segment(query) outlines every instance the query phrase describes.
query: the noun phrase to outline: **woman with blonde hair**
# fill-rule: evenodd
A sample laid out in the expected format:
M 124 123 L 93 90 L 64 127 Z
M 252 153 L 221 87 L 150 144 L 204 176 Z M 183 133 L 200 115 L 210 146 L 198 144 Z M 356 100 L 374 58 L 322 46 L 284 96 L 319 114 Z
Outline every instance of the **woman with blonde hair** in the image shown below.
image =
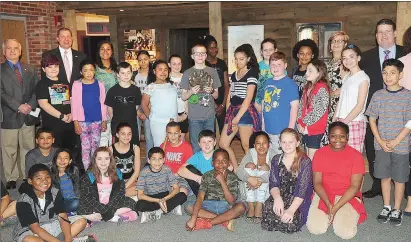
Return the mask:
M 322 139 L 321 145 L 324 146 L 329 144 L 328 135 L 328 126 L 332 123 L 332 119 L 336 109 L 339 100 L 340 90 L 342 86 L 342 80 L 347 73 L 348 70 L 345 69 L 342 64 L 342 50 L 346 47 L 349 40 L 349 36 L 343 31 L 338 31 L 333 33 L 330 37 L 328 41 L 329 49 L 332 54 L 332 59 L 326 64 L 327 66 L 328 78 L 330 86 L 330 101 L 328 119 L 326 131 Z

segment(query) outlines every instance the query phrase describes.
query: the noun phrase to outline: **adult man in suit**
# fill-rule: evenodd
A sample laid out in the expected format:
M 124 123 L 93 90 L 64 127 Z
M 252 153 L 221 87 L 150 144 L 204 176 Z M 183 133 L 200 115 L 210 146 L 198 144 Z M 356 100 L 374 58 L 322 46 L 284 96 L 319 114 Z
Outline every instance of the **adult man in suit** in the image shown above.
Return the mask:
M 3 53 L 6 59 L 1 65 L 1 92 L 2 112 L 6 118 L 3 121 L 1 125 L 2 131 L 1 133 L 2 155 L 7 190 L 16 188 L 16 181 L 19 177 L 17 160 L 20 160 L 20 166 L 23 178 L 25 178 L 25 156 L 28 151 L 34 148 L 35 125 L 39 120 L 28 113 L 37 108 L 37 103 L 35 95 L 35 87 L 38 81 L 38 77 L 35 67 L 26 64 L 20 63 L 21 49 L 21 45 L 16 39 L 7 39 L 3 44 Z M 20 155 L 19 159 L 17 157 L 18 152 Z
M 363 53 L 360 63 L 361 70 L 362 68 L 370 78 L 370 84 L 367 105 L 368 106 L 372 96 L 377 91 L 384 88 L 384 84 L 382 74 L 382 64 L 384 60 L 392 58 L 398 59 L 403 56 L 402 46 L 397 45 L 395 44 L 396 36 L 397 35 L 395 22 L 389 19 L 381 19 L 376 26 L 375 35 L 378 46 Z M 373 184 L 371 189 L 363 193 L 364 197 L 370 198 L 381 195 L 381 180 L 374 177 L 374 163 L 375 159 L 374 136 L 369 125 L 368 124 L 366 132 L 365 143 L 367 157 L 369 164 L 369 168 L 370 174 L 373 179 Z
M 59 67 L 59 73 L 58 78 L 62 81 L 67 81 L 70 85 L 76 80 L 81 79 L 80 68 L 80 62 L 86 58 L 85 54 L 79 51 L 75 50 L 71 48 L 73 43 L 72 34 L 71 30 L 67 28 L 60 28 L 57 32 L 57 41 L 59 45 L 57 48 L 47 51 L 42 54 L 42 58 L 48 55 L 53 54 L 60 60 Z M 46 76 L 45 75 L 44 71 L 42 71 L 42 77 Z

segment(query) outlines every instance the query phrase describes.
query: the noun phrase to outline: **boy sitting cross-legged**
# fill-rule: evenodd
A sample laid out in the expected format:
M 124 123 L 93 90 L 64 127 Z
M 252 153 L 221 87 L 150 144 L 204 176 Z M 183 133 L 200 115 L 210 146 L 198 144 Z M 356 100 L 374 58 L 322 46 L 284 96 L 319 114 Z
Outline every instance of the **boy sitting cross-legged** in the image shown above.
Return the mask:
M 187 200 L 187 196 L 184 192 L 180 192 L 177 179 L 169 167 L 164 165 L 164 160 L 165 152 L 159 147 L 152 147 L 148 153 L 149 165 L 145 166 L 140 173 L 136 186 L 138 201 L 136 205 L 136 209 L 138 212 L 142 212 L 141 217 L 141 224 L 152 220 L 156 220 L 160 218 L 161 214 L 171 212 L 181 215 L 181 205 Z
M 35 164 L 29 169 L 28 176 L 28 184 L 31 186 L 18 198 L 16 206 L 17 216 L 19 221 L 13 232 L 14 240 L 20 242 L 40 242 L 44 241 L 55 242 L 64 240 L 65 242 L 70 241 L 77 241 L 92 242 L 96 239 L 91 235 L 80 238 L 73 238 L 86 227 L 86 220 L 80 216 L 73 216 L 69 218 L 67 216 L 64 202 L 60 191 L 52 186 L 50 172 L 49 168 L 44 164 Z
M 186 229 L 190 231 L 201 229 L 209 229 L 214 225 L 220 224 L 227 228 L 228 230 L 233 231 L 233 219 L 240 217 L 246 210 L 246 205 L 238 199 L 239 195 L 239 190 L 238 188 L 239 180 L 234 173 L 227 169 L 229 165 L 229 155 L 227 151 L 223 149 L 217 149 L 213 155 L 213 165 L 214 169 L 205 173 L 203 176 L 202 181 L 197 199 L 195 202 L 188 202 L 186 209 L 187 213 L 192 214 L 190 219 L 186 222 Z

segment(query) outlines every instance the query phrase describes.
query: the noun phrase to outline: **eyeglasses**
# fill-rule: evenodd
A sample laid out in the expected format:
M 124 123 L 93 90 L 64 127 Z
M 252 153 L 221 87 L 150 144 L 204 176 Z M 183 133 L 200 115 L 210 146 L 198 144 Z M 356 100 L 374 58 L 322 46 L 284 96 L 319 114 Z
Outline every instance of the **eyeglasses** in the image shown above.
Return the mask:
M 332 40 L 331 43 L 334 44 L 338 44 L 343 43 L 346 41 L 342 40 Z
M 196 56 L 206 56 L 207 53 L 205 52 L 194 52 L 193 55 Z

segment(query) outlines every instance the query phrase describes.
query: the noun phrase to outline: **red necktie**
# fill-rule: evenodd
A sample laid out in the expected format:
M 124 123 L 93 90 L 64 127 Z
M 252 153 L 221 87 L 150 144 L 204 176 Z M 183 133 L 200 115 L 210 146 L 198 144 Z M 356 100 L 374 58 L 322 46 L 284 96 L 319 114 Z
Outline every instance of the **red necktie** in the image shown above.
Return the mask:
M 17 66 L 16 65 L 12 65 L 14 66 L 14 72 L 20 85 L 24 84 L 23 83 L 23 80 L 20 72 Z

